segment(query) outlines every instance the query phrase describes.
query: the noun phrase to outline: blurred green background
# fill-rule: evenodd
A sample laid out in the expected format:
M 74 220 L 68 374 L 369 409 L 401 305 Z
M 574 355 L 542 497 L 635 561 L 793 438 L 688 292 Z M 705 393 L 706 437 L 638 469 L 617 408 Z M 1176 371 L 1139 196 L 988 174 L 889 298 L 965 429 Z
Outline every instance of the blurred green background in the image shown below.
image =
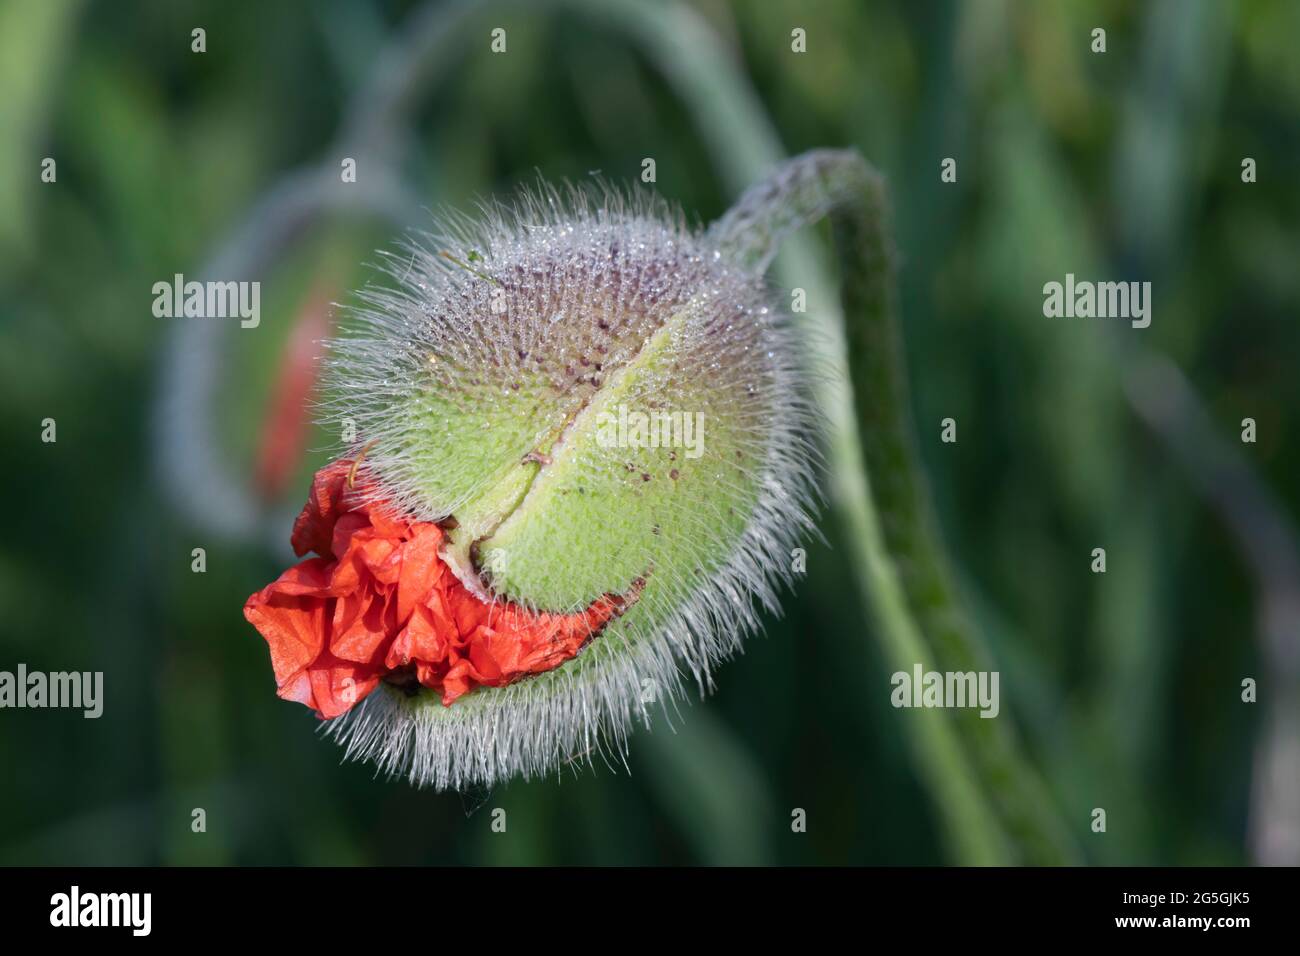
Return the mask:
M 276 699 L 265 644 L 240 615 L 244 599 L 286 565 L 288 529 L 329 438 L 309 432 L 298 455 L 292 418 L 273 416 L 292 334 L 319 327 L 325 304 L 374 277 L 375 251 L 443 204 L 462 209 L 532 178 L 633 180 L 654 156 L 660 191 L 704 223 L 722 213 L 737 193 L 705 146 L 663 51 L 580 3 L 458 5 L 369 0 L 257 3 L 0 2 L 0 420 L 7 522 L 0 549 L 0 669 L 103 670 L 106 708 L 98 721 L 74 711 L 0 711 L 0 862 L 120 864 L 533 863 L 939 863 L 953 860 L 889 699 L 889 674 L 846 567 L 833 509 L 783 616 L 717 674 L 717 695 L 633 738 L 627 764 L 465 795 L 420 792 L 347 763 L 304 708 Z M 722 55 L 677 66 L 732 75 L 752 87 L 785 150 L 853 145 L 890 178 L 901 261 L 902 318 L 922 455 L 961 582 L 1002 676 L 1002 702 L 1082 861 L 1108 865 L 1282 862 L 1297 841 L 1296 614 L 1292 604 L 1267 628 L 1260 608 L 1290 580 L 1246 559 L 1224 516 L 1263 488 L 1285 515 L 1295 513 L 1300 439 L 1300 189 L 1300 5 L 1288 2 L 700 2 L 683 7 L 638 3 L 685 40 L 703 30 Z M 1223 458 L 1195 434 L 1182 453 L 1141 418 L 1121 354 L 1168 356 L 1196 390 L 1208 427 L 1245 466 L 1223 479 L 1197 465 Z M 1152 328 L 1042 317 L 1042 283 L 1065 276 L 1151 280 L 1155 289 Z M 204 274 L 262 281 L 261 327 L 152 317 L 152 283 Z M 445 28 L 450 38 L 396 107 L 378 108 L 411 42 Z M 1290 529 L 1268 511 L 1252 525 L 1281 542 L 1269 560 L 1291 548 Z M 358 184 L 338 185 L 341 157 L 358 159 Z M 959 443 L 940 444 L 939 419 L 957 418 Z M 958 183 L 940 183 L 940 160 L 958 158 Z M 1259 680 L 1260 703 L 1241 703 L 1242 678 Z M 1092 548 L 1107 548 L 1107 574 L 1089 573 Z M 489 30 L 507 29 L 507 53 L 491 54 Z M 1245 416 L 1258 421 L 1258 443 L 1238 441 Z M 1241 183 L 1241 158 L 1257 160 L 1258 183 Z M 1107 53 L 1090 52 L 1092 28 L 1107 29 Z M 807 30 L 807 54 L 791 52 L 792 28 Z M 1107 809 L 1107 833 L 1091 832 L 1092 808 Z M 57 182 L 40 182 L 42 158 L 57 160 Z M 507 833 L 491 832 L 493 807 L 508 811 Z M 207 573 L 191 573 L 192 548 L 206 549 Z M 42 419 L 57 420 L 57 443 L 41 443 Z M 207 833 L 190 831 L 194 807 L 207 810 Z M 793 809 L 807 811 L 807 833 L 791 832 Z M 206 53 L 191 52 L 193 28 L 206 29 Z M 703 106 L 729 122 L 725 98 Z

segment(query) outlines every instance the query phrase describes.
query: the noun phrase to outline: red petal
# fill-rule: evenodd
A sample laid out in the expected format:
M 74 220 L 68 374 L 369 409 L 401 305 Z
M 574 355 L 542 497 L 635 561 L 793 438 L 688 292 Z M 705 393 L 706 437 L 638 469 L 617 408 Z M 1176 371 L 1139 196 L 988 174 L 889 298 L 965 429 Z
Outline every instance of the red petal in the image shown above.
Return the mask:
M 334 617 L 334 635 L 330 643 L 330 651 L 343 660 L 365 664 L 375 660 L 388 636 L 388 623 L 385 612 L 387 602 L 382 596 L 368 593 L 363 595 L 354 595 L 338 599 Z
M 307 503 L 296 520 L 291 537 L 291 543 L 296 554 L 301 556 L 312 550 L 323 557 L 331 557 L 330 544 L 335 523 L 338 519 L 346 482 L 353 466 L 350 460 L 339 460 L 316 472 Z
M 250 597 L 244 608 L 244 615 L 263 635 L 268 644 L 277 685 L 282 686 L 304 668 L 313 662 L 323 648 L 325 638 L 327 601 L 322 595 L 326 593 L 328 585 L 328 562 L 316 557 L 303 562 L 286 571 L 279 579 Z
M 501 686 L 529 675 L 543 673 L 574 657 L 591 637 L 628 603 L 624 598 L 605 597 L 578 614 L 535 613 L 505 602 L 483 603 L 456 578 L 437 553 L 445 537 L 437 524 L 405 521 L 387 502 L 374 498 L 374 489 L 348 460 L 340 460 L 317 472 L 307 504 L 295 523 L 292 542 L 299 555 L 313 550 L 322 556 L 303 561 L 247 600 L 244 614 L 268 642 L 280 696 L 307 705 L 325 719 L 344 713 L 370 693 L 387 674 L 413 666 L 420 684 L 439 691 L 446 706 L 478 686 Z
M 437 553 L 444 535 L 436 525 L 429 523 L 411 525 L 412 537 L 403 550 L 401 567 L 397 584 L 398 603 L 397 614 L 399 620 L 407 620 L 416 605 L 425 602 L 442 577 L 444 565 Z

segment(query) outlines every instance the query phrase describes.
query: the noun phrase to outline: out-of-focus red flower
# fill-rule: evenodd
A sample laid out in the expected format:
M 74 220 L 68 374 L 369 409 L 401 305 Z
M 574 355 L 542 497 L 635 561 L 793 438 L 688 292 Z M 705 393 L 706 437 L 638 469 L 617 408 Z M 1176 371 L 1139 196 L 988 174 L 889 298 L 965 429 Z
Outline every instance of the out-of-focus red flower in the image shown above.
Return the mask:
M 306 410 L 317 383 L 323 341 L 331 332 L 330 297 L 327 286 L 318 286 L 303 305 L 296 318 L 274 384 L 269 408 L 261 432 L 254 466 L 254 485 L 264 500 L 276 500 L 300 463 L 309 428 Z
M 579 614 L 536 613 L 506 602 L 485 603 L 467 589 L 437 554 L 445 534 L 436 523 L 408 521 L 376 497 L 352 460 L 338 460 L 316 473 L 308 502 L 295 522 L 291 540 L 296 555 L 319 554 L 299 563 L 247 600 L 243 614 L 267 640 L 280 697 L 305 704 L 323 718 L 338 717 L 366 697 L 383 680 L 409 684 L 415 681 L 440 693 L 444 706 L 478 686 L 501 686 L 529 675 L 545 672 L 572 658 L 628 601 L 608 594 Z

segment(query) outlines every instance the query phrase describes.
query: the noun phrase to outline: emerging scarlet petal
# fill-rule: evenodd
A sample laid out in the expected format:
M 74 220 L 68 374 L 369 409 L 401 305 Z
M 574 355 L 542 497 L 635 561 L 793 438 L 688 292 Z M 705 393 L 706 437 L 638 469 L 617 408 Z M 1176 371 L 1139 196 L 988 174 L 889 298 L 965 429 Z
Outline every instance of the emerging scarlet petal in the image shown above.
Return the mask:
M 365 697 L 385 678 L 410 677 L 440 693 L 444 706 L 480 686 L 499 686 L 553 669 L 568 660 L 628 604 L 625 598 L 609 595 L 575 614 L 536 613 L 509 603 L 486 604 L 464 586 L 437 554 L 444 534 L 434 522 L 408 522 L 374 494 L 374 486 L 357 473 L 357 462 L 341 459 L 318 471 L 307 502 L 295 523 L 291 540 L 296 554 L 319 554 L 299 563 L 247 600 L 243 614 L 267 640 L 280 697 L 305 703 L 324 719 L 341 715 Z

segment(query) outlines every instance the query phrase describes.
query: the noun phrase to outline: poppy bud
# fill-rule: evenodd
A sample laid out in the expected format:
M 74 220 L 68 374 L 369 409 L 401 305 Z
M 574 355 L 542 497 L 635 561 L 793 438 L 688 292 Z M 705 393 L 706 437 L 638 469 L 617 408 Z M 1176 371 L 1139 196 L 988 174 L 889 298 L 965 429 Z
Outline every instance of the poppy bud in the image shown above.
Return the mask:
M 710 671 L 757 625 L 756 606 L 776 607 L 775 587 L 788 575 L 791 549 L 808 526 L 816 436 L 789 327 L 762 275 L 656 200 L 541 188 L 506 206 L 489 206 L 477 221 L 456 220 L 387 260 L 392 283 L 362 290 L 331 347 L 327 424 L 357 437 L 344 459 L 320 473 L 293 537 L 296 550 L 318 554 L 251 599 L 245 613 L 270 642 L 281 694 L 313 706 L 350 752 L 422 785 L 460 787 L 547 772 L 575 755 L 623 743 L 630 726 L 681 692 L 688 673 L 702 693 L 711 686 Z

